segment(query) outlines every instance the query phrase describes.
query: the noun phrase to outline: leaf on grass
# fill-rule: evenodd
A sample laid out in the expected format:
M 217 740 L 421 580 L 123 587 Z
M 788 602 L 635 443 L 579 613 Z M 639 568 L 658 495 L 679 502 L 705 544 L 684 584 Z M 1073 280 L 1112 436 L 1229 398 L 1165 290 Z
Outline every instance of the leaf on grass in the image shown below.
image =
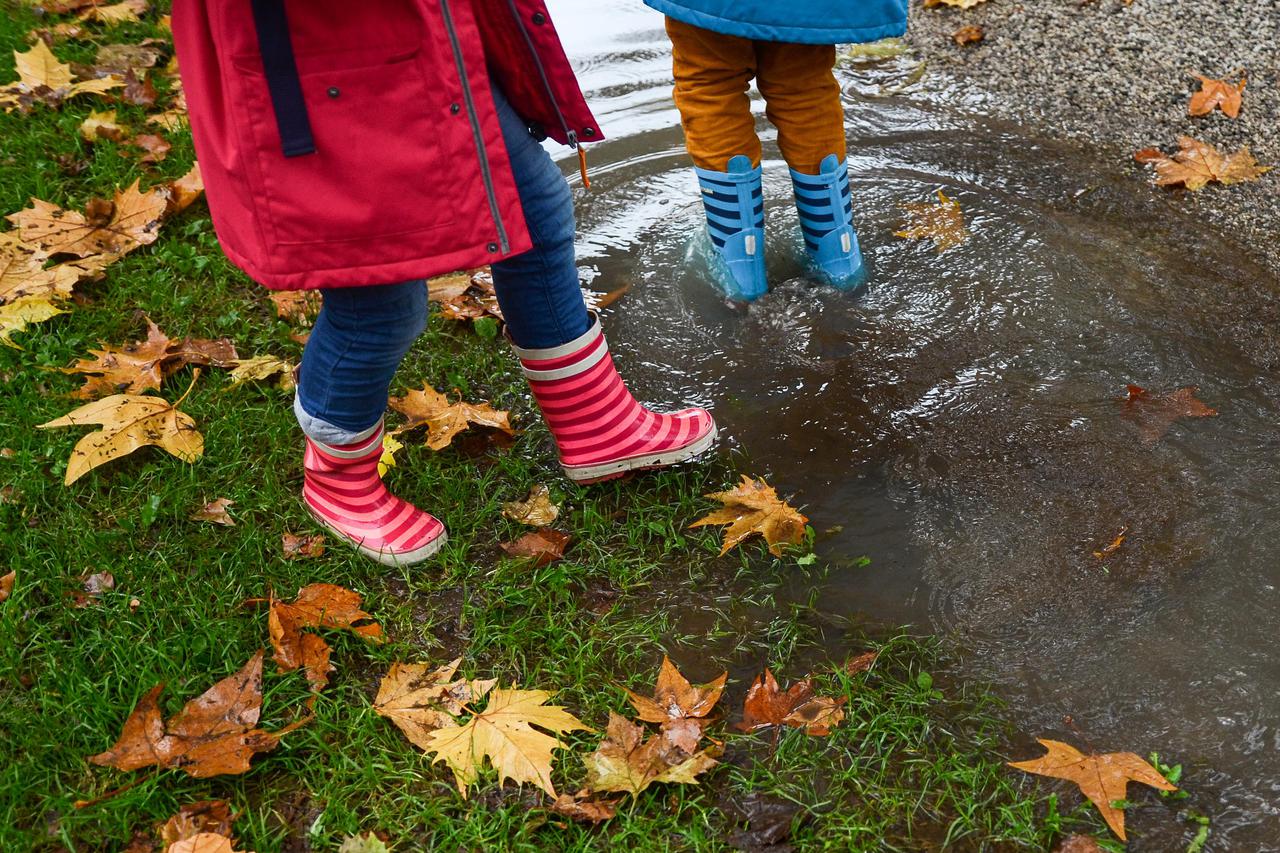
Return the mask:
M 583 758 L 586 769 L 585 785 L 589 790 L 597 792 L 623 792 L 637 795 L 654 783 L 698 784 L 698 776 L 716 765 L 717 751 L 714 747 L 694 752 L 682 748 L 660 734 L 646 738 L 642 727 L 611 711 L 605 737 L 595 752 Z
M 1010 766 L 1033 774 L 1068 780 L 1078 785 L 1082 793 L 1098 808 L 1108 825 L 1122 841 L 1126 840 L 1123 811 L 1113 806 L 1113 802 L 1125 800 L 1127 783 L 1134 781 L 1165 791 L 1177 791 L 1176 787 L 1170 783 L 1153 767 L 1138 755 L 1131 752 L 1096 754 L 1083 754 L 1067 743 L 1045 739 L 1037 739 L 1049 752 L 1040 758 L 1021 762 L 1010 762 Z
M 531 559 L 535 567 L 545 566 L 562 558 L 565 548 L 572 539 L 569 534 L 548 527 L 544 527 L 526 534 L 513 542 L 501 543 L 500 547 L 510 556 Z
M 8 111 L 18 107 L 27 108 L 37 102 L 56 107 L 69 98 L 84 94 L 99 94 L 124 86 L 124 81 L 120 77 L 110 76 L 75 82 L 70 65 L 58 60 L 43 40 L 37 40 L 29 51 L 23 52 L 14 51 L 15 64 L 18 80 L 0 87 L 0 105 Z
M 373 832 L 346 837 L 338 849 L 338 853 L 390 853 L 387 844 Z
M 720 554 L 724 555 L 732 548 L 754 535 L 761 535 L 765 540 L 771 553 L 781 557 L 784 544 L 799 544 L 803 539 L 808 518 L 777 497 L 776 491 L 762 480 L 743 475 L 740 485 L 729 491 L 710 494 L 705 497 L 719 501 L 726 506 L 691 524 L 691 528 L 712 525 L 727 525 Z
M 191 417 L 176 408 L 182 399 L 173 404 L 159 397 L 125 394 L 116 394 L 80 407 L 64 416 L 43 424 L 39 428 L 51 428 L 97 424 L 103 428 L 80 438 L 68 462 L 64 484 L 69 486 L 89 471 L 110 461 L 121 458 L 144 446 L 157 446 L 186 462 L 193 462 L 203 454 L 203 438 Z
M 517 522 L 538 528 L 547 527 L 559 517 L 560 507 L 551 501 L 549 487 L 543 484 L 536 484 L 531 489 L 525 500 L 503 503 L 502 515 Z
M 971 236 L 965 224 L 963 213 L 958 202 L 946 196 L 942 190 L 937 190 L 937 203 L 911 203 L 902 206 L 907 216 L 900 229 L 894 235 L 906 239 L 931 239 L 937 251 L 941 253 L 966 242 Z
M 118 124 L 115 110 L 99 112 L 90 112 L 89 116 L 79 125 L 79 132 L 84 139 L 90 142 L 95 142 L 101 139 L 120 141 L 126 134 L 125 129 Z
M 16 571 L 11 571 L 0 577 L 0 603 L 6 601 L 12 594 L 16 581 Z
M 277 316 L 291 321 L 297 324 L 309 326 L 319 312 L 322 305 L 322 296 L 320 292 L 315 290 L 297 290 L 293 291 L 273 291 L 269 293 L 269 297 L 275 307 Z
M 449 445 L 457 434 L 473 425 L 494 429 L 513 436 L 516 431 L 511 427 L 508 412 L 496 410 L 488 403 L 472 404 L 461 400 L 450 404 L 448 397 L 425 384 L 421 390 L 410 390 L 404 397 L 390 397 L 389 406 L 407 418 L 406 423 L 394 431 L 398 435 L 425 425 L 428 429 L 427 447 L 438 451 Z
M 458 658 L 451 662 L 433 669 L 426 664 L 410 664 L 394 663 L 386 676 L 382 680 L 373 707 L 376 713 L 392 721 L 413 744 L 425 750 L 430 749 L 429 734 L 436 729 L 457 726 L 455 717 L 464 713 L 465 707 L 484 698 L 496 684 L 496 680 L 453 679 L 462 659 Z
M 141 134 L 130 140 L 129 144 L 143 151 L 137 162 L 141 165 L 149 165 L 161 162 L 166 158 L 172 146 L 168 141 L 159 136 L 151 134 Z
M 68 593 L 73 605 L 78 608 L 84 608 L 90 606 L 106 592 L 115 588 L 116 583 L 113 575 L 108 572 L 85 574 L 80 579 L 83 591 L 76 591 Z
M 1215 417 L 1219 413 L 1195 397 L 1197 386 L 1187 386 L 1167 395 L 1156 395 L 1139 386 L 1129 385 L 1127 389 L 1128 395 L 1124 405 L 1127 414 L 1137 420 L 1143 441 L 1148 444 L 1153 444 L 1161 439 L 1178 419 L 1185 418 Z
M 193 838 L 198 835 L 211 833 L 229 837 L 235 817 L 226 801 L 220 800 L 195 802 L 182 806 L 177 814 L 171 817 L 161 826 L 159 833 L 165 847 Z
M 61 264 L 46 268 L 48 253 L 22 243 L 18 231 L 0 233 L 0 303 L 10 302 L 25 296 L 41 296 L 50 297 L 70 295 L 75 285 L 89 273 L 78 265 Z
M 550 806 L 552 812 L 582 823 L 598 824 L 609 820 L 616 816 L 617 808 L 620 798 L 597 798 L 585 789 L 575 795 L 561 794 Z
M 748 732 L 763 728 L 783 726 L 804 729 L 808 735 L 826 736 L 844 717 L 843 707 L 846 697 L 834 698 L 815 696 L 813 682 L 807 679 L 795 683 L 785 692 L 781 690 L 770 670 L 766 668 L 763 674 L 757 677 L 750 688 L 744 702 L 742 721 L 734 725 L 736 729 Z
M 534 726 L 556 735 L 569 731 L 592 731 L 578 719 L 559 706 L 546 705 L 552 694 L 546 691 L 495 688 L 490 692 L 484 710 L 474 714 L 463 724 L 438 728 L 428 733 L 426 751 L 437 753 L 431 763 L 445 762 L 453 772 L 460 792 L 465 799 L 469 787 L 478 780 L 480 768 L 487 759 L 497 772 L 499 787 L 509 778 L 519 784 L 532 783 L 554 798 L 557 794 L 551 780 L 553 749 L 565 746 L 558 738 L 536 730 Z
M 150 5 L 149 0 L 123 0 L 118 3 L 107 5 L 92 4 L 78 16 L 78 20 L 100 22 L 109 25 L 138 22 L 141 15 L 147 12 Z
M 279 673 L 303 668 L 312 690 L 317 692 L 327 685 L 332 667 L 329 662 L 330 648 L 324 640 L 315 634 L 303 633 L 304 629 L 334 629 L 347 630 L 368 640 L 379 642 L 385 638 L 381 626 L 359 607 L 362 599 L 359 594 L 339 586 L 320 583 L 302 587 L 293 603 L 273 598 L 270 603 L 269 630 Z
M 228 391 L 250 382 L 267 380 L 275 378 L 275 383 L 281 390 L 290 391 L 295 388 L 294 373 L 294 364 L 273 356 L 260 356 L 251 358 L 238 360 L 229 375 L 231 382 L 227 387 Z
M 256 728 L 261 713 L 263 653 L 260 649 L 240 671 L 217 683 L 200 696 L 186 703 L 182 710 L 164 722 L 157 702 L 164 685 L 158 685 L 143 696 L 125 723 L 120 738 L 110 749 L 89 759 L 92 763 L 125 771 L 151 766 L 180 769 L 195 778 L 247 772 L 253 754 L 274 750 L 281 736 L 303 721 L 276 732 L 269 732 Z
M 870 670 L 878 657 L 878 652 L 874 651 L 869 651 L 847 660 L 844 666 L 844 670 L 848 675 L 853 676 Z
M 92 399 L 106 395 L 119 393 L 134 394 L 153 389 L 159 389 L 164 378 L 180 366 L 179 361 L 170 354 L 175 343 L 148 319 L 148 334 L 146 339 L 119 346 L 103 343 L 103 349 L 90 351 L 94 358 L 80 360 L 70 367 L 60 369 L 62 373 L 86 375 L 85 383 L 71 395 L 80 399 Z
M 138 72 L 155 66 L 162 54 L 161 43 L 155 40 L 147 40 L 152 43 L 141 43 L 137 44 L 125 43 L 105 44 L 98 48 L 94 61 L 96 71 L 122 75 L 129 71 Z
M 94 199 L 87 205 L 85 213 L 67 210 L 39 199 L 32 199 L 32 207 L 7 216 L 8 220 L 17 226 L 23 242 L 38 247 L 50 255 L 67 254 L 82 258 L 93 255 L 109 255 L 112 259 L 155 241 L 168 201 L 168 193 L 163 187 L 143 193 L 139 190 L 139 181 L 123 191 L 117 190 L 112 201 Z
M 171 182 L 166 186 L 169 192 L 168 211 L 170 215 L 178 213 L 185 209 L 203 194 L 204 188 L 199 164 L 195 163 L 185 175 Z
M 285 559 L 315 558 L 324 554 L 326 537 L 322 534 L 294 534 L 286 531 L 282 536 L 282 552 Z
M 206 504 L 190 516 L 190 520 L 207 522 L 224 526 L 235 526 L 235 521 L 229 514 L 228 510 L 230 506 L 234 505 L 234 501 L 224 498 L 219 498 Z
M 981 42 L 985 37 L 985 31 L 981 26 L 975 25 L 968 25 L 956 30 L 951 36 L 952 40 L 959 46 L 964 46 Z
M 1243 73 L 1238 83 L 1232 84 L 1220 79 L 1207 78 L 1201 75 L 1194 75 L 1201 82 L 1201 89 L 1193 94 L 1189 102 L 1188 113 L 1192 116 L 1202 116 L 1211 113 L 1215 108 L 1219 109 L 1230 118 L 1238 118 L 1242 103 L 1242 94 L 1247 81 Z
M 1231 184 L 1256 180 L 1273 167 L 1259 165 L 1246 146 L 1231 154 L 1225 155 L 1212 145 L 1186 136 L 1178 136 L 1180 150 L 1170 157 L 1153 148 L 1142 149 L 1133 155 L 1138 162 L 1153 165 L 1156 172 L 1155 184 L 1161 186 L 1184 185 L 1188 190 L 1197 191 L 1212 182 Z
M 652 698 L 643 696 L 623 687 L 640 720 L 661 724 L 664 738 L 687 753 L 691 753 L 696 747 L 709 720 L 709 716 L 722 695 L 728 676 L 727 671 L 710 683 L 699 685 L 692 685 L 664 655 Z
M 487 316 L 502 320 L 503 316 L 498 304 L 490 270 L 486 268 L 456 273 L 428 280 L 428 299 L 438 304 L 440 313 L 444 318 L 459 321 L 475 320 Z
M 16 349 L 22 348 L 11 339 L 13 334 L 26 330 L 28 326 L 68 312 L 47 295 L 32 295 L 21 297 L 0 307 L 0 343 Z
M 1092 837 L 1079 834 L 1074 834 L 1065 838 L 1052 853 L 1104 853 L 1097 840 Z

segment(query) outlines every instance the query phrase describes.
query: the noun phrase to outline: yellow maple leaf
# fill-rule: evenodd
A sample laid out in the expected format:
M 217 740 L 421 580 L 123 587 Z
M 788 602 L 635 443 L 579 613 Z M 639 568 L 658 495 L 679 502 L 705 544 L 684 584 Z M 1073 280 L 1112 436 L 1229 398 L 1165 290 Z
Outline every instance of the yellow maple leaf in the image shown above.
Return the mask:
M 516 433 L 511 426 L 508 412 L 496 410 L 488 403 L 473 404 L 462 401 L 451 403 L 447 396 L 437 391 L 427 384 L 420 390 L 410 390 L 405 396 L 390 398 L 389 405 L 409 420 L 394 432 L 398 434 L 426 425 L 428 429 L 427 446 L 433 450 L 439 450 L 449 445 L 455 436 L 472 425 L 481 426 L 500 430 L 512 436 Z
M 136 22 L 140 20 L 139 16 L 147 11 L 149 7 L 149 0 L 122 0 L 122 2 L 106 5 L 93 4 L 78 16 L 78 20 L 87 21 L 91 20 L 112 25 Z
M 425 750 L 430 749 L 428 736 L 434 729 L 457 726 L 455 717 L 464 713 L 466 705 L 482 700 L 496 684 L 496 680 L 482 680 L 452 679 L 462 660 L 458 658 L 449 663 L 432 669 L 428 665 L 395 663 L 381 682 L 373 707 L 376 713 L 392 721 L 412 743 Z
M 937 203 L 912 203 L 903 206 L 907 219 L 894 235 L 908 239 L 932 239 L 936 249 L 940 253 L 966 242 L 970 236 L 965 224 L 963 213 L 958 202 L 946 196 L 943 191 L 937 190 Z
M 290 391 L 296 386 L 293 377 L 294 365 L 274 356 L 260 356 L 251 358 L 238 360 L 228 375 L 232 381 L 225 390 L 230 390 L 252 381 L 261 381 L 277 377 L 276 383 L 281 390 Z
M 79 132 L 84 139 L 90 142 L 95 142 L 101 139 L 120 140 L 126 135 L 124 129 L 118 122 L 115 109 L 101 112 L 91 111 L 89 115 L 80 125 Z
M 520 523 L 536 527 L 547 527 L 559 517 L 560 507 L 551 501 L 549 488 L 544 484 L 535 484 L 524 501 L 504 502 L 502 512 L 503 516 Z
M 25 296 L 61 297 L 69 295 L 79 281 L 91 275 L 90 270 L 78 264 L 60 264 L 46 268 L 47 253 L 37 247 L 27 245 L 21 242 L 18 231 L 0 233 L 0 304 Z
M 557 796 L 550 776 L 554 749 L 565 745 L 557 738 L 536 730 L 533 725 L 555 734 L 576 730 L 591 731 L 581 721 L 560 707 L 544 704 L 553 694 L 541 690 L 495 689 L 490 694 L 485 709 L 473 715 L 465 724 L 439 728 L 428 733 L 426 750 L 436 753 L 433 764 L 443 760 L 452 770 L 460 792 L 465 799 L 469 786 L 477 782 L 480 768 L 487 759 L 497 772 L 500 786 L 508 778 L 520 784 L 527 782 L 534 784 L 553 797 Z
M 21 103 L 24 96 L 56 106 L 66 99 L 83 94 L 99 94 L 124 86 L 124 80 L 115 75 L 75 82 L 70 65 L 59 61 L 43 40 L 37 40 L 30 50 L 23 52 L 14 51 L 15 65 L 19 80 L 6 85 L 0 92 L 0 105 L 9 111 Z
M 194 419 L 177 409 L 194 385 L 195 377 L 192 384 L 178 401 L 172 404 L 158 397 L 126 394 L 113 395 L 80 407 L 64 416 L 40 425 L 42 429 L 95 424 L 103 428 L 81 438 L 73 450 L 67 466 L 64 485 L 70 485 L 89 471 L 115 459 L 121 458 L 145 446 L 157 446 L 186 462 L 193 462 L 203 454 L 203 437 L 197 429 Z
M 729 491 L 710 494 L 705 497 L 721 501 L 726 506 L 691 524 L 691 528 L 709 525 L 723 525 L 729 528 L 725 531 L 721 555 L 753 535 L 762 535 L 774 556 L 781 556 L 783 544 L 797 544 L 802 541 L 808 518 L 777 497 L 775 490 L 762 480 L 742 475 L 741 484 Z
M 1099 810 L 1109 826 L 1122 841 L 1126 840 L 1123 811 L 1114 807 L 1112 803 L 1126 799 L 1127 782 L 1134 781 L 1165 791 L 1177 791 L 1175 787 L 1147 762 L 1135 753 L 1129 752 L 1098 754 L 1083 754 L 1068 744 L 1055 740 L 1037 739 L 1049 751 L 1041 758 L 1020 762 L 1010 762 L 1010 766 L 1038 775 L 1064 779 L 1076 783 L 1082 792 Z
M 36 323 L 67 312 L 46 295 L 33 295 L 19 298 L 0 307 L 0 343 L 16 349 L 22 349 L 19 345 L 13 342 L 11 337 L 14 333 L 25 330 L 30 324 Z

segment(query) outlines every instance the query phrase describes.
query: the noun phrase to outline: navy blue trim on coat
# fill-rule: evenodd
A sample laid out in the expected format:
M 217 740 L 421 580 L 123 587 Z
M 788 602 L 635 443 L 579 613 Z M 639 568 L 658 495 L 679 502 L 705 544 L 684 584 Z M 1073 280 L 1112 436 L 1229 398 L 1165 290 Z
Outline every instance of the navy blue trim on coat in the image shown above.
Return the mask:
M 252 8 L 265 74 L 285 157 L 295 157 L 315 153 L 316 149 L 292 44 L 283 0 L 252 0 Z

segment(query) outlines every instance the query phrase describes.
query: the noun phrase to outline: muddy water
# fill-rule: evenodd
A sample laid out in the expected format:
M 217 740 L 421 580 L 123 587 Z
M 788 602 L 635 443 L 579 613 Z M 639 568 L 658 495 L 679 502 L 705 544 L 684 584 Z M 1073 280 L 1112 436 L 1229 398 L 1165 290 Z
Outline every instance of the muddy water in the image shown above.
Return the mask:
M 819 600 L 829 614 L 871 624 L 909 624 L 941 634 L 961 652 L 966 674 L 994 681 L 1022 730 L 1110 749 L 1158 750 L 1188 764 L 1191 804 L 1214 819 L 1210 850 L 1280 850 L 1280 509 L 1280 285 L 1229 241 L 1179 213 L 1177 197 L 1161 196 L 1109 166 L 1118 159 L 1060 144 L 1048 134 L 983 118 L 985 106 L 934 75 L 885 97 L 911 77 L 912 58 L 843 69 L 857 220 L 871 274 L 869 291 L 853 298 L 812 285 L 796 257 L 789 179 L 764 120 L 771 295 L 748 307 L 726 304 L 708 284 L 701 266 L 701 210 L 669 95 L 669 59 L 660 19 L 635 0 L 558 0 L 551 5 L 610 141 L 590 148 L 594 190 L 579 193 L 580 268 L 599 290 L 634 283 L 609 322 L 610 337 L 637 390 L 652 401 L 685 400 L 711 406 L 742 469 L 760 473 L 805 505 L 820 535 L 819 553 L 834 565 Z M 969 243 L 945 253 L 893 237 L 903 203 L 926 200 L 939 187 L 963 204 L 973 235 Z M 1152 444 L 1118 401 L 1130 382 L 1164 393 L 1191 384 L 1220 417 L 1178 423 Z M 1131 814 L 1132 850 L 1175 850 L 1186 837 L 1173 812 L 1155 807 Z M 1123 547 L 1103 562 L 1092 555 L 1126 528 Z

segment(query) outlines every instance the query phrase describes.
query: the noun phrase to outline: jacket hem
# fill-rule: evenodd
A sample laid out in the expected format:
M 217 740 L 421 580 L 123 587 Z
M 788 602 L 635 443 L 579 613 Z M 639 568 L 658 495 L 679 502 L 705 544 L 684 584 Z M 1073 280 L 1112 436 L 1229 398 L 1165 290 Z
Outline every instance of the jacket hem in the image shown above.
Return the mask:
M 827 45 L 871 42 L 886 38 L 904 36 L 907 28 L 907 17 L 877 26 L 832 28 L 802 27 L 761 24 L 725 18 L 690 9 L 673 0 L 644 0 L 646 5 L 681 22 L 727 35 L 772 42 Z

